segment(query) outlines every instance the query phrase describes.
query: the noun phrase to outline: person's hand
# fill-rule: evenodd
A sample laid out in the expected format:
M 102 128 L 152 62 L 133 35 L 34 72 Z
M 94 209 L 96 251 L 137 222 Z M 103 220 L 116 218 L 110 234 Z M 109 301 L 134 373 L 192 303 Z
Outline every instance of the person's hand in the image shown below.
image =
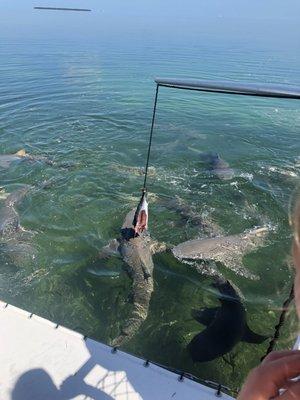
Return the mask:
M 293 246 L 293 257 L 294 265 L 296 272 L 294 283 L 295 303 L 299 319 L 300 317 L 300 250 L 299 243 L 296 243 L 296 241 L 294 241 Z
M 264 360 L 261 365 L 251 371 L 238 397 L 238 400 L 269 400 L 273 399 L 284 400 L 293 400 L 300 399 L 300 381 L 291 381 L 292 378 L 297 378 L 300 374 L 300 350 L 292 350 L 290 351 L 282 351 L 270 353 Z M 281 392 L 279 389 L 285 389 Z

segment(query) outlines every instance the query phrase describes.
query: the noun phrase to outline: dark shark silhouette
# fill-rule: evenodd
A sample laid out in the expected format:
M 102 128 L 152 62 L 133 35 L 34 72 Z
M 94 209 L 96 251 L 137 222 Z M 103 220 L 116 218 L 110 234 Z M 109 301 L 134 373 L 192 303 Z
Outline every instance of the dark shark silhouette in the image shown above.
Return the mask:
M 269 336 L 263 336 L 255 333 L 248 327 L 246 319 L 246 311 L 239 295 L 231 283 L 227 280 L 217 278 L 212 286 L 219 290 L 220 295 L 217 297 L 221 303 L 221 307 L 211 308 L 207 308 L 200 310 L 193 310 L 192 315 L 198 322 L 206 326 L 204 330 L 195 336 L 189 344 L 188 349 L 194 362 L 208 362 L 224 355 L 232 350 L 237 343 L 241 341 L 254 344 L 260 344 L 266 340 Z

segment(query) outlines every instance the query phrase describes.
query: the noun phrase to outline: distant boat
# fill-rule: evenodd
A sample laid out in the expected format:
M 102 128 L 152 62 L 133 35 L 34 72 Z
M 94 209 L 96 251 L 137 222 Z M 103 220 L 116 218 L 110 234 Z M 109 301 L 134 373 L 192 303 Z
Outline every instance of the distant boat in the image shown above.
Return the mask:
M 33 8 L 39 10 L 47 10 L 64 11 L 76 11 L 89 12 L 93 10 L 89 9 L 74 8 L 58 7 L 43 7 L 37 6 Z

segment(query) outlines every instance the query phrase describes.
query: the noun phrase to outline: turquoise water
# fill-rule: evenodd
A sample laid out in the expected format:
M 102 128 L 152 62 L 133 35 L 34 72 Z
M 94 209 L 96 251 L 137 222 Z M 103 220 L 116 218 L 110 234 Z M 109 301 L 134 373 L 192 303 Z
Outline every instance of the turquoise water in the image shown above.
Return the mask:
M 0 279 L 0 298 L 107 343 L 115 336 L 130 311 L 130 282 L 118 257 L 99 262 L 96 254 L 109 239 L 116 237 L 125 214 L 136 205 L 143 178 L 138 172 L 144 167 L 155 87 L 153 81 L 154 76 L 180 76 L 197 78 L 292 84 L 300 85 L 300 57 L 282 50 L 221 45 L 215 46 L 191 42 L 189 46 L 155 43 L 125 43 L 119 42 L 108 43 L 2 43 L 0 70 L 0 154 L 13 153 L 23 148 L 29 153 L 54 160 L 55 164 L 20 162 L 0 171 L 1 197 L 25 183 L 35 187 L 18 207 L 22 226 L 28 231 L 25 242 L 34 258 L 21 256 L 10 259 L 2 243 Z M 203 235 L 194 225 L 166 206 L 168 200 L 177 195 L 201 214 L 208 216 L 228 234 L 240 233 L 255 226 L 268 225 L 271 230 L 264 246 L 245 256 L 242 264 L 260 277 L 257 281 L 247 280 L 219 264 L 220 272 L 240 288 L 245 299 L 249 324 L 257 333 L 270 335 L 278 320 L 281 305 L 290 291 L 293 275 L 286 262 L 290 246 L 290 232 L 288 224 L 288 203 L 299 176 L 300 144 L 299 140 L 300 110 L 297 101 L 259 99 L 178 91 L 162 88 L 160 92 L 151 164 L 156 170 L 149 178 L 150 206 L 150 229 L 152 237 L 172 245 Z M 218 301 L 211 287 L 212 278 L 197 273 L 190 267 L 176 261 L 168 254 L 155 255 L 155 287 L 148 317 L 136 336 L 124 347 L 127 351 L 176 368 L 188 371 L 199 377 L 219 381 L 234 389 L 238 388 L 248 370 L 257 363 L 266 350 L 268 342 L 258 345 L 239 343 L 225 359 L 220 358 L 206 364 L 193 364 L 185 346 L 203 327 L 191 318 L 191 309 L 216 306 Z M 201 161 L 197 151 L 217 151 L 235 171 L 235 178 L 226 182 L 212 175 Z M 295 337 L 295 325 L 292 312 L 277 347 L 290 347 Z

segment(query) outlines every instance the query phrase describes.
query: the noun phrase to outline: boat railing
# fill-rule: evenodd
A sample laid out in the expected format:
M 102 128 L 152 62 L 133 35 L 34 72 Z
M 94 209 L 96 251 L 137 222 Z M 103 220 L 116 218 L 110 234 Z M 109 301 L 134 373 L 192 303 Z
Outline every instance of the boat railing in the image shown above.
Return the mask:
M 282 85 L 255 83 L 245 83 L 230 81 L 212 81 L 208 80 L 186 79 L 164 78 L 155 78 L 155 81 L 158 87 L 164 87 L 189 90 L 194 90 L 198 91 L 228 94 L 263 97 L 294 99 L 300 99 L 300 87 L 296 87 L 292 85 Z

